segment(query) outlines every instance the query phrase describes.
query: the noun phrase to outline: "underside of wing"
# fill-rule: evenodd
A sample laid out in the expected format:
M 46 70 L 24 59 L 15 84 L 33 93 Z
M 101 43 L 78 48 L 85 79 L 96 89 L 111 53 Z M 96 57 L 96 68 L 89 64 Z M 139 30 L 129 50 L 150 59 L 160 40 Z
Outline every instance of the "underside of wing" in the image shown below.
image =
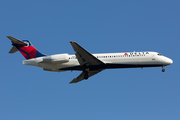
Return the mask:
M 70 83 L 76 83 L 81 81 L 85 79 L 86 79 L 87 76 L 87 78 L 92 76 L 102 71 L 103 70 L 96 70 L 94 71 L 89 71 L 87 72 L 83 71 L 78 77 L 73 79 Z

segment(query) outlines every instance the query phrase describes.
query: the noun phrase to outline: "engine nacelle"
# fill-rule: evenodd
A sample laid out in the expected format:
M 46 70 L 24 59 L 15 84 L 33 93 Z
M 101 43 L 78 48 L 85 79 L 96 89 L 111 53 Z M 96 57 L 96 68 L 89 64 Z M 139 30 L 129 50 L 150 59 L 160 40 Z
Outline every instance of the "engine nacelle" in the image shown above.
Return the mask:
M 41 62 L 50 63 L 64 63 L 69 62 L 69 55 L 67 54 L 56 54 L 58 55 L 54 55 L 43 57 L 43 61 Z

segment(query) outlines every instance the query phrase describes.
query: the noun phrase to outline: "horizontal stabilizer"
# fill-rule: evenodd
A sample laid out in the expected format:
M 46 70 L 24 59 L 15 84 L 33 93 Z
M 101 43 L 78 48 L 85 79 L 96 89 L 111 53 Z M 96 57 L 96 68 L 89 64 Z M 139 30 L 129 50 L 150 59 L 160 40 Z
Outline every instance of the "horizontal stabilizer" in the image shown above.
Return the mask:
M 18 50 L 14 45 L 9 52 L 10 53 L 14 53 L 18 51 Z
M 14 53 L 18 51 L 17 47 L 13 45 L 15 45 L 26 46 L 28 44 L 24 42 L 15 38 L 11 36 L 7 36 L 7 38 L 9 38 L 12 42 L 13 44 L 12 43 L 13 46 L 9 52 L 10 53 Z
M 22 41 L 15 38 L 11 36 L 7 36 L 7 38 L 9 38 L 14 44 L 21 45 L 26 45 L 24 46 L 28 45 L 28 44 Z

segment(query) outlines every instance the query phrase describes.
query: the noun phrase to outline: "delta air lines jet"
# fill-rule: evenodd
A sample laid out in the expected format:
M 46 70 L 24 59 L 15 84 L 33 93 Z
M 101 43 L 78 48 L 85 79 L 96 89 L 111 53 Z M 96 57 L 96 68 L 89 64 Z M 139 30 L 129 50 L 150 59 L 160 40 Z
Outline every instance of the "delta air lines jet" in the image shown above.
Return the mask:
M 44 69 L 42 70 L 49 71 L 59 72 L 71 70 L 69 71 L 77 70 L 82 72 L 78 77 L 73 79 L 70 83 L 76 83 L 85 79 L 87 79 L 92 76 L 106 69 L 119 68 L 135 68 L 140 67 L 138 68 L 149 67 L 162 67 L 162 72 L 166 71 L 165 70 L 164 67 L 173 63 L 173 61 L 169 58 L 162 55 L 160 53 L 147 51 L 145 52 L 133 52 L 115 53 L 93 54 L 90 53 L 78 44 L 75 42 L 70 42 L 75 52 L 75 55 L 70 55 L 66 53 L 62 54 L 57 54 L 48 56 L 43 54 L 36 49 L 32 45 L 29 41 L 25 40 L 22 41 L 10 36 L 6 36 L 11 40 L 13 48 L 8 52 L 10 53 L 14 53 L 19 50 L 20 53 L 27 59 L 23 61 L 24 66 L 25 65 L 30 65 L 40 67 Z

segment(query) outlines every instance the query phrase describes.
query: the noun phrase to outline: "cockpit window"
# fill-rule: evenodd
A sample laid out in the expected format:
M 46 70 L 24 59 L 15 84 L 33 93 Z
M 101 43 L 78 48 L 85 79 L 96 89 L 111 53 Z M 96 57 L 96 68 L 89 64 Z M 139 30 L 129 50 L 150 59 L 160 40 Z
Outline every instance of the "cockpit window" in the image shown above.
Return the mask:
M 159 53 L 156 55 L 161 56 L 163 55 Z

